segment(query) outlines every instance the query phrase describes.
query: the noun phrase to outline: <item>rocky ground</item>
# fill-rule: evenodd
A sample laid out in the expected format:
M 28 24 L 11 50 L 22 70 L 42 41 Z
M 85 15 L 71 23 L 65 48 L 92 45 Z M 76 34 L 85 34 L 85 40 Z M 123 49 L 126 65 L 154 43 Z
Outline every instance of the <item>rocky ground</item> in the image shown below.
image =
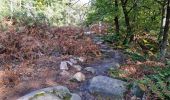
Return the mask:
M 121 80 L 111 78 L 108 73 L 109 69 L 114 69 L 119 68 L 121 64 L 125 63 L 125 56 L 121 52 L 117 50 L 113 50 L 108 44 L 104 43 L 100 36 L 93 34 L 84 34 L 81 38 L 85 37 L 91 39 L 93 43 L 99 47 L 99 51 L 101 52 L 100 57 L 92 60 L 91 58 L 80 56 L 82 55 L 75 53 L 81 51 L 81 47 L 76 47 L 77 51 L 76 52 L 72 55 L 64 55 L 59 52 L 54 50 L 47 56 L 41 56 L 37 61 L 33 60 L 30 65 L 30 60 L 24 60 L 24 62 L 19 62 L 18 66 L 9 66 L 9 69 L 13 69 L 12 71 L 18 73 L 11 73 L 11 70 L 1 69 L 1 78 L 2 80 L 0 90 L 0 98 L 3 100 L 17 100 L 15 99 L 22 100 L 125 100 L 125 92 L 127 92 L 127 83 Z M 17 63 L 16 59 L 14 63 Z M 88 51 L 87 46 L 85 47 Z M 133 91 L 139 91 L 138 90 Z
M 67 91 L 73 91 L 71 92 L 76 93 L 76 97 L 72 96 L 70 96 L 71 100 L 123 100 L 124 98 L 124 94 L 126 91 L 126 82 L 124 82 L 120 80 L 110 78 L 108 74 L 109 69 L 114 69 L 120 67 L 120 65 L 119 64 L 124 62 L 125 60 L 123 56 L 123 54 L 118 51 L 115 51 L 110 48 L 105 44 L 104 45 L 102 41 L 99 36 L 98 38 L 97 36 L 93 36 L 93 39 L 95 43 L 100 45 L 100 48 L 104 56 L 102 59 L 92 63 L 88 64 L 83 64 L 84 60 L 83 58 L 79 58 L 71 57 L 69 60 L 61 61 L 60 66 L 60 72 L 59 74 L 61 79 L 65 79 L 64 84 L 59 84 L 66 87 L 62 87 L 65 88 L 64 92 L 73 94 Z M 59 91 L 61 90 L 54 89 L 60 87 L 58 86 L 54 87 L 50 87 L 52 88 L 50 90 L 46 92 L 45 90 L 41 90 L 34 92 L 31 93 L 19 99 L 20 100 L 29 100 L 28 98 L 36 97 L 33 100 L 43 100 L 39 98 L 41 98 L 42 95 L 39 96 L 41 97 L 37 97 L 35 95 L 44 91 L 45 93 L 44 92 L 43 98 L 54 98 L 50 100 L 65 100 L 64 97 L 53 96 L 53 94 L 45 95 L 46 94 L 50 91 L 57 90 L 55 91 Z M 70 85 L 75 85 L 77 86 L 71 88 Z M 69 86 L 70 90 L 67 90 Z M 74 69 L 76 71 L 71 71 Z M 65 95 L 63 94 L 61 92 L 61 95 Z

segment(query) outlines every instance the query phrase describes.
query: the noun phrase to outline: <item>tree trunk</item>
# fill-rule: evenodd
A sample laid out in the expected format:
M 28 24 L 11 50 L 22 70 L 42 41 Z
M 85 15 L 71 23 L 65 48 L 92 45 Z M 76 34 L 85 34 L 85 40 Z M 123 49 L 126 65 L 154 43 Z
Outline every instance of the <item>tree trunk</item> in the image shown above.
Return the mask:
M 166 19 L 166 14 L 165 10 L 166 12 L 165 7 L 166 0 L 164 0 L 164 2 L 162 6 L 162 12 L 161 10 L 162 16 L 161 14 L 162 19 L 161 17 L 161 22 L 160 31 L 158 35 L 158 39 L 159 45 L 161 43 L 163 36 L 164 29 L 165 25 L 165 23 L 164 19 Z
M 119 24 L 118 14 L 117 13 L 114 20 L 115 22 L 115 30 L 118 35 L 120 29 Z M 118 0 L 115 0 L 115 13 L 119 12 L 118 11 Z
M 132 30 L 130 24 L 130 19 L 128 15 L 128 10 L 127 12 L 126 6 L 127 0 L 123 1 L 125 0 L 121 0 L 123 12 L 124 14 L 126 26 L 127 33 L 125 38 L 123 42 L 123 44 L 128 44 L 129 43 L 131 39 L 130 39 L 132 36 Z
M 170 23 L 170 12 L 169 14 L 170 10 L 170 0 L 167 0 L 167 4 L 166 13 L 166 18 L 165 25 L 163 33 L 163 37 L 160 47 L 160 55 L 161 59 L 164 59 L 165 57 L 167 45 L 168 39 L 169 23 Z

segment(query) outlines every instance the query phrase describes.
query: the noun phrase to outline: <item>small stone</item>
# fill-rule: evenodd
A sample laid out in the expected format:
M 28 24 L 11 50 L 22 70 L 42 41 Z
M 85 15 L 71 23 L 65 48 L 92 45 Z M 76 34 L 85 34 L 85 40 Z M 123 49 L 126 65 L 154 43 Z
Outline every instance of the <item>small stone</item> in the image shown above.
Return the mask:
M 132 95 L 142 99 L 143 95 L 144 95 L 144 91 L 142 91 L 142 89 L 135 83 L 134 82 L 132 87 L 131 90 Z
M 116 69 L 120 68 L 120 64 L 118 63 L 116 63 L 115 66 L 115 68 L 118 68 Z
M 77 59 L 81 62 L 85 62 L 85 58 L 84 57 L 80 57 Z
M 89 35 L 93 33 L 89 31 L 90 32 L 84 32 L 85 35 Z
M 0 44 L 0 54 L 4 53 L 5 51 L 5 47 L 4 46 Z
M 77 71 L 81 71 L 82 67 L 79 65 L 73 65 L 73 66 Z
M 68 62 L 64 61 L 60 63 L 60 69 L 63 70 L 68 70 L 69 69 L 67 65 L 67 63 Z
M 77 64 L 77 61 L 76 60 L 71 58 L 70 61 L 71 63 L 76 64 Z
M 77 94 L 73 93 L 71 99 L 69 100 L 81 100 L 81 97 Z
M 132 96 L 134 97 L 131 97 L 131 100 L 138 100 L 136 96 Z
M 83 73 L 79 72 L 77 72 L 73 77 L 71 80 L 75 80 L 79 82 L 85 81 L 85 75 Z
M 24 32 L 25 28 L 26 27 L 18 27 L 18 31 L 20 32 Z
M 137 65 L 141 65 L 143 63 L 139 61 L 136 62 Z
M 92 67 L 86 67 L 85 70 L 92 73 L 93 74 L 94 74 L 96 70 Z
M 95 44 L 99 44 L 97 45 L 104 43 L 100 41 Z
M 71 66 L 73 66 L 73 63 L 69 61 L 65 61 Z

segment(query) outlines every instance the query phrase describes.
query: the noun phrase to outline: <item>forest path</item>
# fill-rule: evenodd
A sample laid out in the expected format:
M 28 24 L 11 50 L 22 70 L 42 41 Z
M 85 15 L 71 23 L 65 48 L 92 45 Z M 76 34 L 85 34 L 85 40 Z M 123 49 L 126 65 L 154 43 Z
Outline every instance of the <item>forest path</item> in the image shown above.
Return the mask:
M 108 44 L 104 43 L 104 42 L 99 35 L 95 34 L 86 35 L 86 36 L 92 39 L 94 43 L 98 45 L 100 50 L 102 53 L 102 58 L 93 62 L 89 63 L 84 62 L 83 59 L 84 58 L 72 56 L 64 60 L 59 56 L 57 51 L 54 51 L 48 59 L 44 58 L 36 63 L 39 67 L 35 69 L 36 68 L 28 68 L 24 69 L 24 70 L 26 74 L 22 82 L 15 86 L 13 86 L 6 88 L 0 92 L 0 94 L 3 100 L 14 100 L 20 97 L 33 91 L 48 87 L 58 86 L 59 85 L 68 87 L 70 91 L 74 92 L 78 94 L 82 97 L 82 100 L 93 100 L 94 98 L 93 96 L 88 93 L 87 89 L 89 85 L 89 82 L 93 77 L 102 75 L 103 76 L 109 76 L 108 72 L 110 68 L 114 69 L 121 66 L 118 64 L 121 64 L 125 62 L 124 55 L 120 52 L 122 51 L 113 50 Z M 68 69 L 69 70 L 62 69 L 61 67 L 61 63 L 65 63 L 66 61 Z M 80 82 L 78 82 L 72 81 L 70 80 L 74 78 Z M 75 78 L 74 76 L 78 73 L 81 73 Z M 32 74 L 34 74 L 34 76 L 32 79 Z M 60 66 L 60 69 L 59 67 L 55 66 Z M 83 75 L 84 77 L 81 76 Z

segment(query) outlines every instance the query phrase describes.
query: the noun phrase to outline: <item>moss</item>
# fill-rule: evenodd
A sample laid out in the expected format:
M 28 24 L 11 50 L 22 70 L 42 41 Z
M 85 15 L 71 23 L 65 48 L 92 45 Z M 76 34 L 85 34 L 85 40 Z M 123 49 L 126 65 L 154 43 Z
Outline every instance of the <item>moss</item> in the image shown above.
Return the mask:
M 72 95 L 68 93 L 64 96 L 63 100 L 70 100 L 71 96 Z
M 51 93 L 64 100 L 70 100 L 71 96 L 71 94 L 64 91 L 59 91 L 53 90 Z
M 46 94 L 43 92 L 41 92 L 36 94 L 31 98 L 28 100 L 32 100 L 38 97 L 43 96 Z
M 41 96 L 45 96 L 45 94 L 50 94 L 54 95 L 59 98 L 63 100 L 70 100 L 70 99 L 72 95 L 71 94 L 61 90 L 60 91 L 54 90 L 46 92 L 41 92 L 36 94 L 28 100 L 33 100 Z

